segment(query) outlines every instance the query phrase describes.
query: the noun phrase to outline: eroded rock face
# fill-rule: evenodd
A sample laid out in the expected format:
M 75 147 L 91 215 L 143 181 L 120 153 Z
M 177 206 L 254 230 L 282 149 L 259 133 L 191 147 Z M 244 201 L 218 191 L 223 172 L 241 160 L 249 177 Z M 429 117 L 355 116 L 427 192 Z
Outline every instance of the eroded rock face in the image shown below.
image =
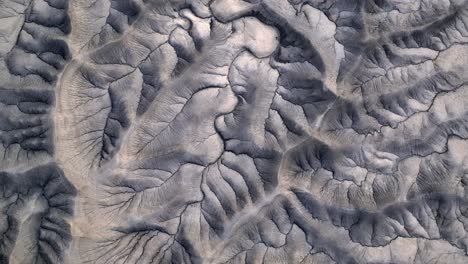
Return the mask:
M 468 1 L 461 0 L 28 0 L 6 0 L 0 3 L 0 248 L 0 264 L 59 263 L 128 263 L 468 263 L 468 107 Z

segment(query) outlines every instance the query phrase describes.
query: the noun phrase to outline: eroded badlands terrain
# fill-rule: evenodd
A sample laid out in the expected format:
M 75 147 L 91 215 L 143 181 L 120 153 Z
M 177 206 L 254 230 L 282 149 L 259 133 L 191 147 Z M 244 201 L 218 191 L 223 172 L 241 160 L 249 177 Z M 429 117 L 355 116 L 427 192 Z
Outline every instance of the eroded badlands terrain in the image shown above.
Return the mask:
M 21 0 L 0 0 L 0 264 L 66 264 L 267 263 L 468 263 L 468 0 Z

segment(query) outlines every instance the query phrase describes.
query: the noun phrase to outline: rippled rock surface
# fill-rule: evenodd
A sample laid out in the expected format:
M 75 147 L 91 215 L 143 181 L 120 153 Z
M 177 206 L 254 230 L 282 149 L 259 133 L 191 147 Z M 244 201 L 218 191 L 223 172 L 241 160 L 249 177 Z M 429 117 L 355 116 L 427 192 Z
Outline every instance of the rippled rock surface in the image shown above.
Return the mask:
M 462 0 L 0 0 L 0 264 L 156 264 L 285 263 L 468 263 L 468 17 L 468 1 Z

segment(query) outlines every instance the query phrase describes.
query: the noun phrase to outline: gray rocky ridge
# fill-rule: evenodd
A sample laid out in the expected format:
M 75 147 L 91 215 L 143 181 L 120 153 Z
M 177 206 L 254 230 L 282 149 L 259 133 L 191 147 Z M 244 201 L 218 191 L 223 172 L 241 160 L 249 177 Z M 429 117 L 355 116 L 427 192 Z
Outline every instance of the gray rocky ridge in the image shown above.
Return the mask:
M 468 39 L 468 0 L 0 0 L 0 264 L 108 264 L 335 263 L 468 263 Z

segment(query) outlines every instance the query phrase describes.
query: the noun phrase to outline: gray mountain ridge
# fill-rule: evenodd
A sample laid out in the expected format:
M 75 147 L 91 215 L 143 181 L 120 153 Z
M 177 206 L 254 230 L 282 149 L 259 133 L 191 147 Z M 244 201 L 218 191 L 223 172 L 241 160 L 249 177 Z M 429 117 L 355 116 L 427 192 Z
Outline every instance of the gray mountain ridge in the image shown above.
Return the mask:
M 468 263 L 468 107 L 468 1 L 462 0 L 0 0 L 0 264 L 57 264 L 275 263 Z

